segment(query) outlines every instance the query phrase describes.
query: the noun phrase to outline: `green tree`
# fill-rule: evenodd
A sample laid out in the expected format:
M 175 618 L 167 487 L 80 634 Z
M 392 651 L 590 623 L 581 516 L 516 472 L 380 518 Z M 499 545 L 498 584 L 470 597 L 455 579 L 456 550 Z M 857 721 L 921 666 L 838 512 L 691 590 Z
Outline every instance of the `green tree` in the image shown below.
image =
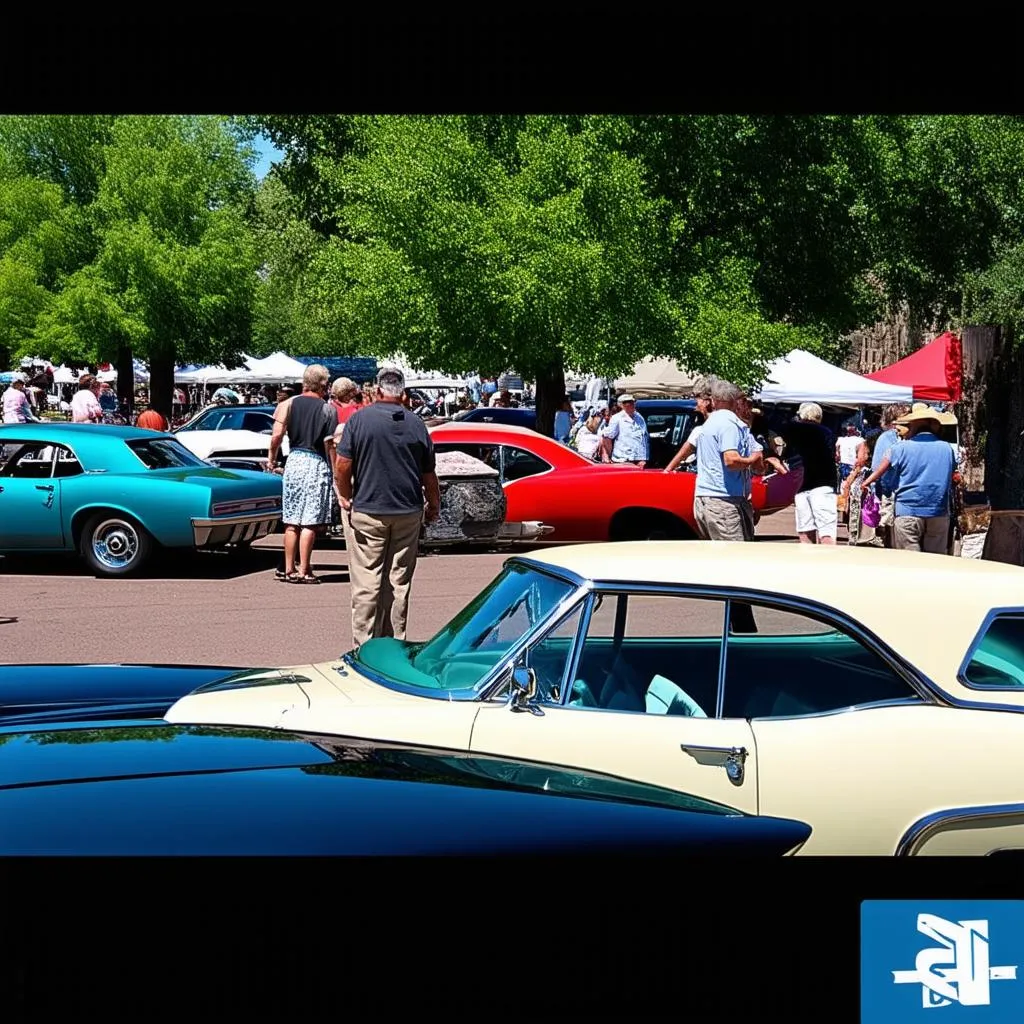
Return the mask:
M 299 299 L 308 319 L 344 350 L 386 355 L 399 349 L 418 367 L 496 374 L 512 366 L 537 383 L 538 424 L 548 431 L 564 391 L 566 368 L 588 368 L 618 376 L 649 353 L 675 356 L 696 370 L 720 370 L 723 363 L 752 379 L 761 359 L 774 357 L 797 341 L 814 342 L 792 326 L 766 322 L 751 284 L 752 266 L 726 252 L 687 279 L 672 274 L 672 218 L 646 185 L 644 161 L 627 151 L 635 131 L 627 119 L 612 117 L 547 117 L 505 118 L 392 116 L 345 119 L 346 152 L 338 158 L 321 152 L 309 158 L 331 203 L 324 216 L 339 226 L 314 261 Z
M 256 196 L 252 224 L 255 244 L 262 260 L 253 311 L 253 354 L 265 355 L 278 350 L 299 354 L 329 351 L 333 345 L 322 331 L 308 321 L 302 297 L 306 294 L 309 271 L 325 241 L 296 210 L 296 201 L 276 173 L 272 172 L 261 182 Z
M 78 211 L 82 239 L 77 261 L 46 300 L 36 294 L 36 318 L 29 333 L 24 322 L 10 328 L 22 334 L 21 344 L 57 358 L 91 361 L 117 360 L 121 394 L 131 390 L 131 360 L 134 353 L 151 363 L 151 404 L 166 414 L 170 414 L 175 360 L 236 360 L 251 338 L 252 305 L 257 281 L 258 255 L 248 221 L 255 182 L 243 133 L 224 117 L 123 116 L 106 125 L 101 146 L 86 146 L 82 163 L 94 177 L 82 171 L 65 193 Z M 23 150 L 83 152 L 52 133 L 67 128 L 67 121 L 42 118 L 21 122 L 17 138 Z M 56 159 L 35 168 L 52 178 Z M 35 130 L 37 143 L 33 148 L 23 140 Z M 72 140 L 81 140 L 82 131 L 68 129 Z M 15 166 L 28 166 L 17 150 Z

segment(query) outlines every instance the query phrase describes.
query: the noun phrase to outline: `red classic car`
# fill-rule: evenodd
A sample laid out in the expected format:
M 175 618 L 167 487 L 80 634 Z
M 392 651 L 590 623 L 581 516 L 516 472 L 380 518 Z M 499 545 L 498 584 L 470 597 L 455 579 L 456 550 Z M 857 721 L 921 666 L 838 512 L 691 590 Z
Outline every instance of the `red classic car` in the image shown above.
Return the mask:
M 592 462 L 559 442 L 528 429 L 503 425 L 452 422 L 435 426 L 430 432 L 437 452 L 461 451 L 497 469 L 506 495 L 508 522 L 540 521 L 554 530 L 549 539 L 555 543 L 639 539 L 690 539 L 698 535 L 693 512 L 696 474 L 689 472 L 664 473 L 660 470 L 641 470 L 636 467 Z M 796 466 L 787 473 L 753 478 L 752 499 L 757 514 L 767 515 L 791 504 L 803 478 L 802 467 Z

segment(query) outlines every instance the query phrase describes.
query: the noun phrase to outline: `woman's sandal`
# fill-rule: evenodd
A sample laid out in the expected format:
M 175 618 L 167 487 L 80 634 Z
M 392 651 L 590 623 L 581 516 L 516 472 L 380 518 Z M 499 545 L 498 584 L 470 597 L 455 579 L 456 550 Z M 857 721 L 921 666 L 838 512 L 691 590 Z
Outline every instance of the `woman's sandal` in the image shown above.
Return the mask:
M 288 574 L 284 570 L 279 568 L 275 570 L 275 577 L 277 581 L 293 582 L 298 573 L 294 570 Z
M 297 572 L 288 577 L 288 582 L 299 584 L 321 584 L 320 578 L 312 573 L 303 575 Z

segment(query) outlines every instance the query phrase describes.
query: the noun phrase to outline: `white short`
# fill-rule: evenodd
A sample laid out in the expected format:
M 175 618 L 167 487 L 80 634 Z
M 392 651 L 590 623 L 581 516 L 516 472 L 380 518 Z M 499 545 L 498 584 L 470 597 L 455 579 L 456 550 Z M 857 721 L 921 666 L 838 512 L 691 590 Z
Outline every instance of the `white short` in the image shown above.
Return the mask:
M 825 485 L 810 490 L 797 493 L 794 499 L 796 515 L 796 530 L 801 533 L 816 531 L 820 536 L 837 537 L 838 517 L 835 491 L 830 486 Z

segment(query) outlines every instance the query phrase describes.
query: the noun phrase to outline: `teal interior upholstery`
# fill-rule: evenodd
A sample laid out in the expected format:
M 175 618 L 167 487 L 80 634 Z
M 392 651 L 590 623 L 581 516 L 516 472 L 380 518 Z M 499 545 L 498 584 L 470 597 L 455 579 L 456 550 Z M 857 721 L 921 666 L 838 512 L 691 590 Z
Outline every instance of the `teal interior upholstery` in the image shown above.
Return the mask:
M 645 700 L 647 713 L 656 714 L 681 715 L 691 717 L 707 717 L 705 711 L 677 685 L 662 675 L 655 675 L 647 689 Z

